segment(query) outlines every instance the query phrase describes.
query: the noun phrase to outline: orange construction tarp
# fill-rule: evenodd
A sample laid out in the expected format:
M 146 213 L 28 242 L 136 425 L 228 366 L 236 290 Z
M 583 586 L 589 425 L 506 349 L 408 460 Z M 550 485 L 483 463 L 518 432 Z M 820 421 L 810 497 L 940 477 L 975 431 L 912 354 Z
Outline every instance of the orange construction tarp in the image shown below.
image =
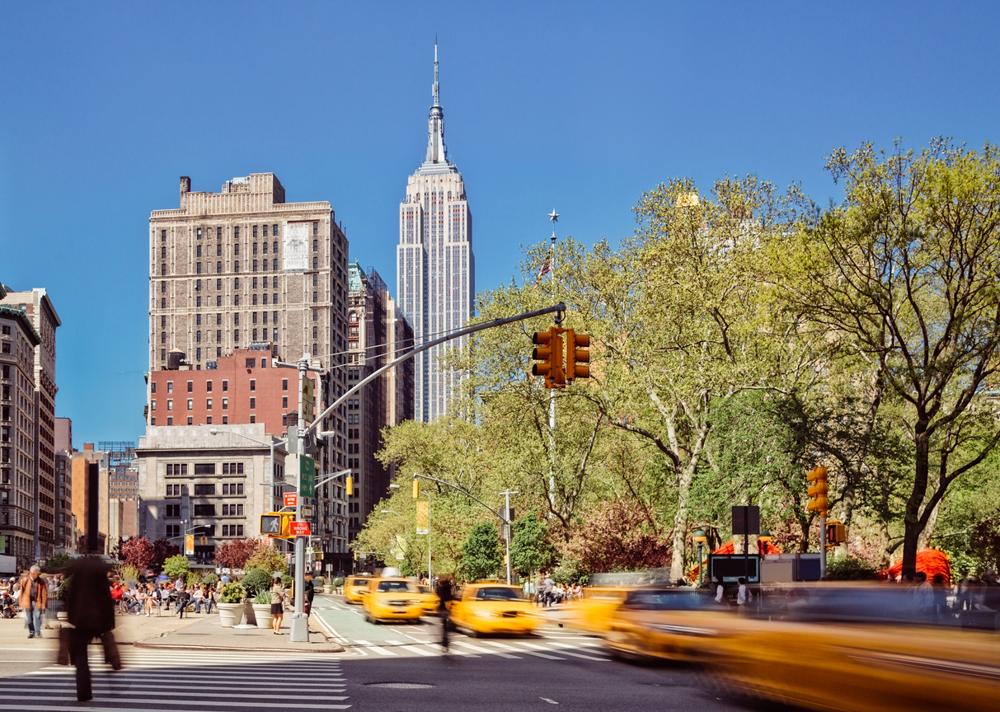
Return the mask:
M 932 580 L 936 574 L 943 574 L 946 583 L 950 583 L 951 579 L 950 562 L 946 553 L 937 549 L 930 548 L 918 551 L 916 557 L 916 570 L 927 575 L 928 580 Z M 900 576 L 902 569 L 902 561 L 898 560 L 882 573 L 892 581 Z

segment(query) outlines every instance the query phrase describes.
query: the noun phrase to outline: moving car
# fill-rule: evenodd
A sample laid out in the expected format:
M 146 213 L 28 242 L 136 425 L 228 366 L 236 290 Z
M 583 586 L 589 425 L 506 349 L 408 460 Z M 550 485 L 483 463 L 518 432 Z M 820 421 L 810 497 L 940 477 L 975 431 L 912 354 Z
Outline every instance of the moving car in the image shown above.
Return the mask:
M 566 604 L 562 625 L 595 635 L 602 635 L 607 631 L 612 615 L 625 599 L 630 589 L 626 587 L 606 587 L 597 586 L 583 588 L 583 597 Z
M 427 585 L 419 584 L 417 585 L 418 597 L 421 602 L 425 615 L 437 615 L 440 605 L 440 599 L 431 587 Z
M 343 586 L 343 594 L 345 602 L 351 604 L 357 604 L 362 602 L 368 591 L 369 583 L 373 577 L 369 575 L 363 576 L 357 576 L 353 575 L 347 577 Z
M 608 615 L 604 637 L 605 645 L 614 657 L 657 659 L 675 661 L 697 661 L 711 658 L 713 641 L 746 623 L 732 613 L 735 609 L 717 604 L 707 592 L 688 588 L 660 587 L 644 587 L 627 592 L 623 601 Z
M 533 633 L 539 622 L 533 603 L 521 597 L 521 588 L 495 583 L 478 583 L 463 585 L 460 598 L 450 604 L 450 615 L 453 626 L 466 631 L 471 635 L 488 634 L 512 634 L 529 635 Z
M 370 579 L 368 591 L 363 600 L 366 620 L 373 623 L 392 620 L 419 621 L 425 611 L 415 583 L 407 579 L 399 577 Z
M 946 613 L 918 609 L 912 587 L 885 585 L 862 588 L 820 588 L 794 592 L 780 621 L 764 622 L 719 640 L 713 664 L 726 683 L 752 695 L 812 709 L 849 709 L 858 711 L 932 709 L 995 710 L 1000 699 L 1000 636 L 995 632 L 964 630 Z

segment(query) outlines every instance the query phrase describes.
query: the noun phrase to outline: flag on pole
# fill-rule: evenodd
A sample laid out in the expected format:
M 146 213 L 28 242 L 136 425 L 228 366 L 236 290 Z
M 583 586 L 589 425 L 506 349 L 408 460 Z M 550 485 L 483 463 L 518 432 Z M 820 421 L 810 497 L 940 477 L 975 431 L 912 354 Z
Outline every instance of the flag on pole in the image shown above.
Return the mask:
M 540 283 L 543 277 L 551 272 L 551 255 L 544 260 L 539 272 L 536 278 L 536 285 Z

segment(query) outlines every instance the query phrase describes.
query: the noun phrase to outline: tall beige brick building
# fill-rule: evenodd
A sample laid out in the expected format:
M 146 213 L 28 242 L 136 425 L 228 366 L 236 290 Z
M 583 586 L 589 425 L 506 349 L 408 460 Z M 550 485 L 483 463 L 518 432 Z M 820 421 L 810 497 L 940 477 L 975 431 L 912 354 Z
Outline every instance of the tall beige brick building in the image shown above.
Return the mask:
M 323 373 L 323 392 L 317 400 L 327 404 L 345 390 L 344 354 L 346 347 L 347 240 L 328 201 L 285 202 L 285 189 L 273 173 L 261 173 L 227 180 L 219 192 L 193 192 L 187 176 L 180 179 L 180 208 L 152 211 L 149 222 L 150 256 L 149 371 L 180 367 L 213 368 L 217 359 L 238 349 L 270 342 L 278 359 L 293 362 L 306 353 Z M 327 521 L 314 523 L 323 534 L 325 550 L 334 553 L 347 551 L 347 508 L 341 479 L 324 487 L 322 512 Z M 327 419 L 320 429 L 333 432 L 317 465 L 318 475 L 346 468 L 346 420 L 343 410 Z M 185 424 L 185 412 L 176 412 L 173 423 Z M 248 423 L 257 422 L 251 411 Z

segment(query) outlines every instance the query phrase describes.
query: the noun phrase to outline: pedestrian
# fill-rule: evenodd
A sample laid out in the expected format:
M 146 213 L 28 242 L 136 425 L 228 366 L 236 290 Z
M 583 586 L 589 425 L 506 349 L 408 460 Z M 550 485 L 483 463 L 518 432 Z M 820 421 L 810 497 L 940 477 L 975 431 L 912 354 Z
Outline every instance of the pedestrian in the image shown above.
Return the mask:
M 186 590 L 186 583 L 183 576 L 182 576 L 177 579 L 174 587 L 176 594 L 176 604 L 179 619 L 183 619 L 188 600 L 188 594 Z
M 752 600 L 753 596 L 748 586 L 747 579 L 741 576 L 738 580 L 738 585 L 736 602 L 738 606 L 748 605 Z
M 286 592 L 280 575 L 274 575 L 270 591 L 271 599 L 272 630 L 274 635 L 281 635 L 280 631 L 283 619 L 284 605 L 286 598 Z
M 714 599 L 715 603 L 720 604 L 724 604 L 724 600 L 725 590 L 723 580 L 721 576 L 715 578 L 715 594 Z
M 18 599 L 18 603 L 25 616 L 25 624 L 28 631 L 28 638 L 42 637 L 43 616 L 48 604 L 48 587 L 45 580 L 41 576 L 41 571 L 39 565 L 33 565 L 20 581 L 20 589 Z
M 452 582 L 449 576 L 439 576 L 435 592 L 439 599 L 439 611 L 442 624 L 442 632 L 441 645 L 444 651 L 448 652 L 449 646 L 450 609 L 449 604 L 454 598 L 454 591 Z
M 206 584 L 203 584 L 200 592 L 199 603 L 205 607 L 206 614 L 210 614 L 212 612 L 215 602 L 215 593 L 214 588 Z M 200 613 L 200 606 L 198 606 L 195 611 Z
M 933 605 L 935 616 L 938 620 L 943 620 L 948 613 L 947 596 L 947 591 L 945 577 L 942 573 L 936 573 L 932 580 Z
M 92 700 L 92 689 L 87 647 L 94 637 L 100 638 L 104 647 L 106 661 L 117 671 L 122 666 L 112 632 L 115 621 L 114 605 L 107 582 L 107 569 L 99 559 L 88 557 L 74 561 L 70 570 L 70 579 L 65 596 L 65 603 L 68 620 L 73 627 L 68 630 L 69 659 L 76 668 L 76 680 L 77 700 L 82 701 Z
M 315 587 L 313 581 L 313 573 L 307 570 L 304 575 L 303 599 L 304 611 L 307 617 L 310 615 L 311 607 L 315 593 Z

